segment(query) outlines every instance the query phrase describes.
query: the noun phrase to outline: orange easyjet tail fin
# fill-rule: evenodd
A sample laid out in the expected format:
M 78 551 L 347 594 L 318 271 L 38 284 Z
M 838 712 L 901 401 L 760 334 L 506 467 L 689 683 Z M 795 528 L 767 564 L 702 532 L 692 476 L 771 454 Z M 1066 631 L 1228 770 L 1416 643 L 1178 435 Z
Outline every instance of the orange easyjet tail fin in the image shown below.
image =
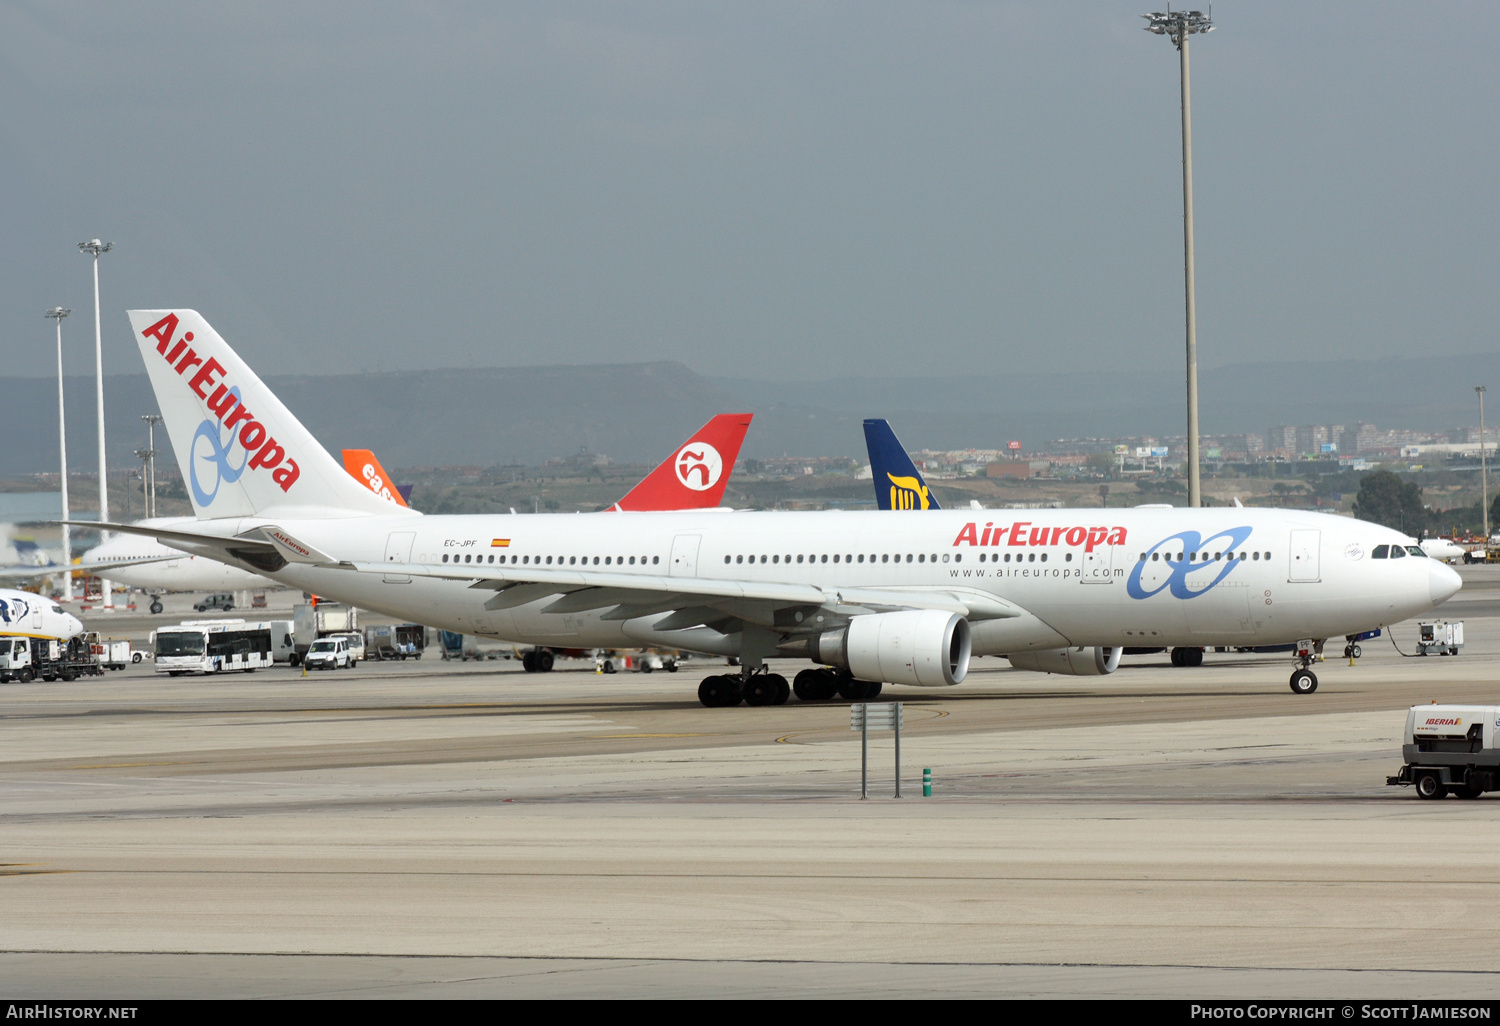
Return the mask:
M 353 477 L 376 494 L 402 507 L 409 505 L 403 495 L 392 482 L 371 450 L 355 450 L 343 449 L 342 454 L 345 469 Z

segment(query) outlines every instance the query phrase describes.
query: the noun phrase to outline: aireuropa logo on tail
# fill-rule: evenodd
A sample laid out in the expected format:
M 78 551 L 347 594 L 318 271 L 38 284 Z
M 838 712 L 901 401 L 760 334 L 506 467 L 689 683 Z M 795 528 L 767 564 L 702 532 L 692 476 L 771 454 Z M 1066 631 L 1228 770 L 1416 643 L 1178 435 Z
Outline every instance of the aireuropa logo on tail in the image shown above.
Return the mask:
M 1241 548 L 1252 532 L 1252 527 L 1243 526 L 1224 530 L 1205 537 L 1194 531 L 1185 531 L 1162 540 L 1146 552 L 1143 559 L 1136 563 L 1127 580 L 1126 593 L 1134 599 L 1147 599 L 1167 589 L 1174 598 L 1191 599 L 1208 591 L 1225 579 L 1241 561 Z M 1164 563 L 1167 568 L 1162 581 L 1148 590 L 1142 583 L 1143 572 L 1159 570 Z M 1208 576 L 1204 571 L 1218 571 L 1206 584 L 1198 584 Z M 1154 555 L 1163 555 L 1163 559 L 1152 560 Z M 1190 575 L 1197 575 L 1193 581 L 1189 582 Z M 1168 547 L 1165 553 L 1160 552 L 1164 546 Z M 1229 557 L 1221 560 L 1220 553 Z
M 213 505 L 222 484 L 237 482 L 247 470 L 267 470 L 283 492 L 287 492 L 301 474 L 298 466 L 241 401 L 241 389 L 227 380 L 227 370 L 213 358 L 202 359 L 190 346 L 194 336 L 190 330 L 174 343 L 173 338 L 180 319 L 174 314 L 169 314 L 142 332 L 143 336 L 157 339 L 156 349 L 179 376 L 188 377 L 188 371 L 198 368 L 188 380 L 188 387 L 206 403 L 211 416 L 202 421 L 193 437 L 189 459 L 190 485 L 196 503 L 201 507 Z M 236 463 L 233 452 L 237 445 L 241 455 Z
M 679 451 L 674 460 L 674 466 L 677 478 L 686 487 L 695 491 L 706 491 L 718 482 L 722 472 L 722 458 L 717 449 L 708 443 L 695 441 L 687 444 Z

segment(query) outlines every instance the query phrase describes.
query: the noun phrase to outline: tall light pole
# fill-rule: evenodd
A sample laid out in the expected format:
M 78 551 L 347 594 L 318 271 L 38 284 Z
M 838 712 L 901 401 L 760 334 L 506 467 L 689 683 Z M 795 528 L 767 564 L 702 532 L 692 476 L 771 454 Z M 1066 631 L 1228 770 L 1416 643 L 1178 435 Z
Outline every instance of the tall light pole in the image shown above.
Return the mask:
M 93 279 L 95 307 L 96 361 L 96 386 L 98 438 L 100 508 L 100 522 L 108 522 L 107 475 L 107 464 L 105 444 L 105 424 L 103 382 L 102 349 L 98 269 L 99 255 L 112 250 L 112 243 L 102 243 L 98 238 L 87 242 L 78 243 L 79 250 L 93 255 Z M 103 604 L 106 609 L 113 609 L 111 582 L 105 578 L 101 581 L 103 593 Z M 107 538 L 107 534 L 101 530 L 101 539 Z
M 1485 443 L 1485 432 L 1483 398 L 1486 391 L 1486 386 L 1474 386 L 1479 399 L 1480 421 L 1480 444 L 1482 487 L 1482 511 L 1485 546 L 1488 551 L 1490 532 L 1488 514 L 1487 481 L 1487 469 Z
M 58 307 L 47 311 L 44 316 L 56 320 L 57 358 L 58 372 L 61 491 L 62 547 L 63 565 L 68 568 L 64 575 L 64 601 L 73 600 L 71 561 L 70 528 L 65 522 L 70 519 L 68 496 L 68 476 L 66 450 L 66 436 L 64 406 L 61 325 L 63 319 L 71 313 L 71 309 Z
M 1143 15 L 1148 21 L 1147 31 L 1170 38 L 1180 53 L 1182 139 L 1183 143 L 1183 173 L 1186 333 L 1189 493 L 1189 507 L 1201 506 L 1194 260 L 1189 39 L 1192 34 L 1213 31 L 1211 16 L 1198 11 L 1174 12 L 1166 11 Z
M 157 454 L 154 444 L 154 427 L 162 422 L 164 418 L 158 414 L 141 415 L 141 419 L 146 422 L 148 427 L 149 473 L 150 477 L 149 488 L 149 502 L 147 506 L 147 516 L 153 518 L 157 515 L 156 506 L 155 458 Z

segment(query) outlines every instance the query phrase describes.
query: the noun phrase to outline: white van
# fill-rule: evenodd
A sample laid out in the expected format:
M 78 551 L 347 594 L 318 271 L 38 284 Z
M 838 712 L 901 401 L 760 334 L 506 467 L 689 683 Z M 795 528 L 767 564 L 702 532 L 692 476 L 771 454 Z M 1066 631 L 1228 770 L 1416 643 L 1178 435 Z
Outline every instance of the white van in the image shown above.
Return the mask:
M 304 658 L 304 664 L 309 669 L 325 669 L 352 668 L 354 664 L 347 642 L 342 636 L 321 638 L 313 642 Z

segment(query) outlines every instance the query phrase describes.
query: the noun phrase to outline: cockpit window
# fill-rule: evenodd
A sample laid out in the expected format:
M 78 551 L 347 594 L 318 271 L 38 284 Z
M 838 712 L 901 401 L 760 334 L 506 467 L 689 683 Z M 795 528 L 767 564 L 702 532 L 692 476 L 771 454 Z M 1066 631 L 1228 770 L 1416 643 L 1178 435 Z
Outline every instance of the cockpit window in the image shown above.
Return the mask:
M 1418 546 L 1413 545 L 1411 546 L 1406 546 L 1406 550 L 1411 556 L 1425 557 L 1426 553 Z
M 56 605 L 51 605 L 51 611 L 56 614 L 62 614 L 64 611 L 60 606 Z
M 1392 545 L 1390 558 L 1405 558 L 1406 553 L 1403 547 L 1399 545 Z
M 1379 545 L 1372 550 L 1371 559 L 1385 559 L 1389 557 L 1390 546 L 1386 545 Z

